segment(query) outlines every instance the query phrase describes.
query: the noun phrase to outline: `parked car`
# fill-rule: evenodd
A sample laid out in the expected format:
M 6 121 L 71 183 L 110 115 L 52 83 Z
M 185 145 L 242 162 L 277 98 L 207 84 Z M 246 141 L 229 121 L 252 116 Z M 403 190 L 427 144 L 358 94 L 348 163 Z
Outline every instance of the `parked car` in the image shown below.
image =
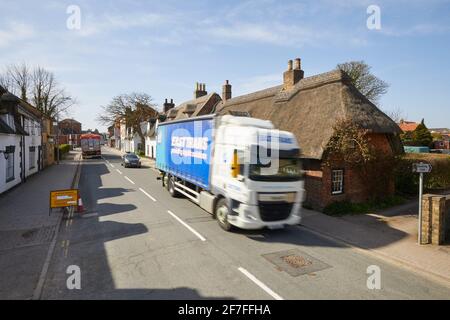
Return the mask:
M 123 155 L 121 165 L 125 167 L 125 168 L 130 167 L 141 168 L 141 163 L 140 159 L 137 155 L 130 153 L 126 153 L 128 154 Z

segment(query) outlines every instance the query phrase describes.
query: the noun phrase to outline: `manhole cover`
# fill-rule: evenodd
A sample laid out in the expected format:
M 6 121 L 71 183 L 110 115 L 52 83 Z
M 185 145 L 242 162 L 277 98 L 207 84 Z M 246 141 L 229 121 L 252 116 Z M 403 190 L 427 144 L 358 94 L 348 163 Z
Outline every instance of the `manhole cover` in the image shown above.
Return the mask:
M 282 257 L 283 261 L 284 261 L 291 266 L 295 268 L 299 268 L 311 265 L 313 263 L 309 260 L 308 260 L 301 256 L 293 255 L 290 255 Z
M 331 266 L 297 249 L 282 251 L 263 255 L 263 257 L 276 266 L 278 270 L 282 270 L 295 277 L 300 275 L 309 274 L 324 270 L 332 267 Z

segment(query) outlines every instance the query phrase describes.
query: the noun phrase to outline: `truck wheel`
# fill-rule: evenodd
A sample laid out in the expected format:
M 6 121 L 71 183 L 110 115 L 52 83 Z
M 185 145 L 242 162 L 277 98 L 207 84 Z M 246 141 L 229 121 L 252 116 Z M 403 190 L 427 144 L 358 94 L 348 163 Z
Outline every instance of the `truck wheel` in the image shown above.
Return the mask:
M 169 176 L 168 181 L 167 187 L 170 194 L 173 198 L 175 198 L 179 196 L 179 194 L 175 189 L 175 180 L 173 176 Z
M 225 198 L 220 198 L 222 199 L 219 199 L 216 206 L 215 215 L 219 225 L 222 229 L 226 231 L 230 231 L 232 230 L 232 226 L 228 221 L 228 217 L 230 210 L 228 207 L 227 202 Z

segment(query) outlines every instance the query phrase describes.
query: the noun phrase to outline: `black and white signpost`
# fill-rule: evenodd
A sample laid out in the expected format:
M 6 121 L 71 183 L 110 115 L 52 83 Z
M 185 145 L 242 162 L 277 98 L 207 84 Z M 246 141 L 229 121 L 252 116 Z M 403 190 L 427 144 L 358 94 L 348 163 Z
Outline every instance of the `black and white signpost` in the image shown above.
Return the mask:
M 423 181 L 424 173 L 429 173 L 433 170 L 431 164 L 420 162 L 422 163 L 419 163 L 413 164 L 413 172 L 418 173 L 420 174 L 419 185 L 419 208 L 418 217 L 419 221 L 418 232 L 418 244 L 421 245 L 422 243 L 422 208 L 423 186 Z

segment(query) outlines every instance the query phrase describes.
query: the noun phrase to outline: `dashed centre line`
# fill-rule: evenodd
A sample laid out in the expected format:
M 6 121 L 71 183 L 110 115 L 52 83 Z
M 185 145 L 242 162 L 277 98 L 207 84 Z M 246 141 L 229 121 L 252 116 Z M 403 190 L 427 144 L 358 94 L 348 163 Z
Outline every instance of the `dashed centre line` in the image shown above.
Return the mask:
M 117 172 L 122 175 L 123 174 L 120 170 L 116 169 Z
M 152 196 L 144 190 L 141 188 L 138 189 L 143 193 L 149 198 L 153 201 L 156 202 L 158 201 Z
M 257 285 L 262 289 L 276 300 L 285 300 L 262 282 L 249 272 L 245 269 L 241 267 L 239 267 L 238 270 L 242 273 Z
M 124 178 L 134 185 L 135 185 L 135 182 L 134 182 L 129 178 L 126 176 Z
M 187 224 L 183 221 L 177 216 L 172 212 L 170 210 L 166 211 L 174 218 L 189 230 L 195 235 L 202 241 L 206 241 L 206 239 L 194 229 Z

